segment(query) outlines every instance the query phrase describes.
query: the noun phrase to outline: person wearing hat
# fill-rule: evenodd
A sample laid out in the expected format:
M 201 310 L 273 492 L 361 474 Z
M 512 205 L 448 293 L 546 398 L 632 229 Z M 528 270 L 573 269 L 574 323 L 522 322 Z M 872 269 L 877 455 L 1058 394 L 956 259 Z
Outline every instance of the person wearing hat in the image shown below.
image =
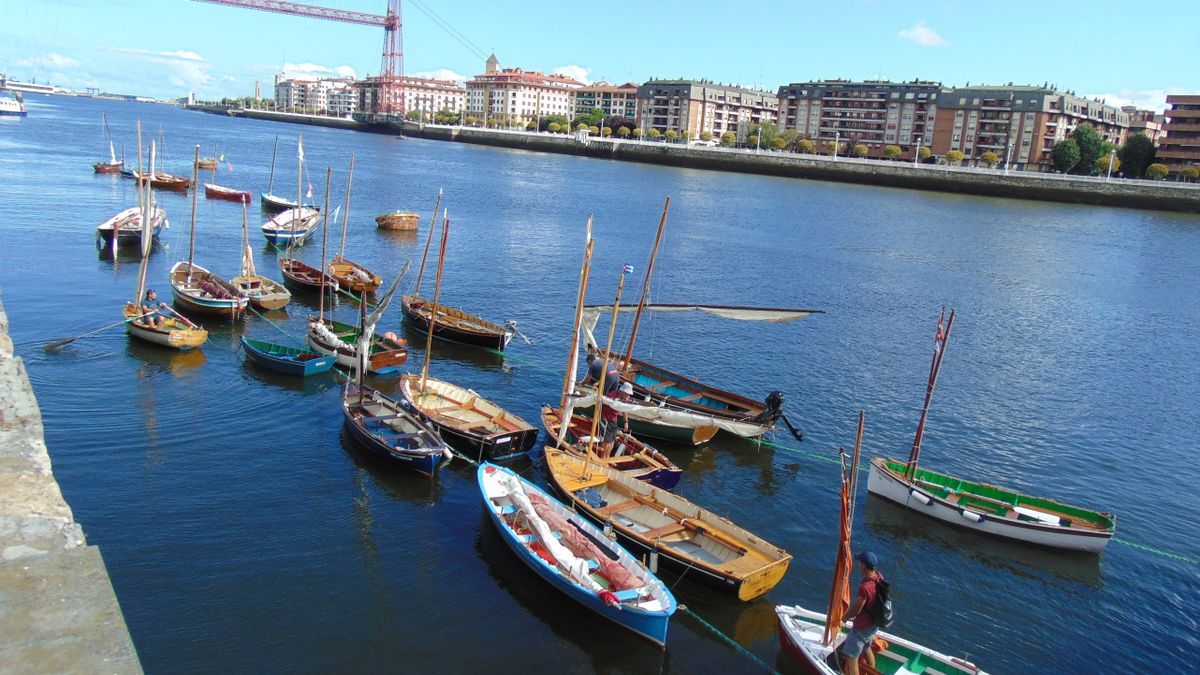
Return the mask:
M 161 329 L 164 322 L 164 316 L 158 309 L 165 308 L 166 304 L 162 302 L 157 302 L 157 292 L 153 289 L 147 289 L 145 296 L 139 307 L 142 314 L 141 320 L 147 324 Z
M 859 657 L 863 656 L 867 665 L 874 670 L 875 659 L 871 644 L 878 630 L 869 610 L 876 600 L 877 594 L 877 582 L 884 579 L 878 571 L 878 556 L 871 551 L 861 551 L 854 556 L 859 565 L 863 578 L 859 586 L 855 601 L 844 616 L 844 620 L 853 620 L 851 631 L 839 649 L 844 657 L 843 671 L 849 675 L 858 675 L 859 671 L 858 665 Z

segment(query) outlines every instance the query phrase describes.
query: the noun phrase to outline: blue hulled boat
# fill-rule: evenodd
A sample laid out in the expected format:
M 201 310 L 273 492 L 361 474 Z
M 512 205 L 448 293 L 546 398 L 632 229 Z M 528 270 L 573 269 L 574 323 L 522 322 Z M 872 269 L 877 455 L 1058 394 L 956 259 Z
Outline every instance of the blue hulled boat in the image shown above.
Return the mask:
M 323 355 L 297 348 L 252 339 L 242 336 L 241 341 L 244 350 L 250 360 L 269 369 L 289 375 L 305 377 L 329 371 L 336 362 L 335 357 Z
M 553 586 L 588 609 L 648 639 L 659 646 L 665 646 L 669 621 L 678 604 L 666 586 L 618 544 L 607 539 L 603 533 L 543 491 L 508 469 L 485 462 L 478 469 L 477 478 L 489 515 L 506 543 L 522 561 Z
M 383 459 L 398 462 L 428 477 L 433 477 L 440 465 L 452 457 L 451 451 L 435 430 L 402 402 L 394 400 L 369 387 L 354 383 L 347 383 L 343 396 L 343 410 L 346 429 L 355 439 L 374 454 Z
M 306 207 L 298 209 L 291 209 L 280 213 L 274 216 L 260 227 L 267 241 L 275 246 L 284 248 L 302 245 L 314 234 L 317 227 L 319 213 L 316 209 Z

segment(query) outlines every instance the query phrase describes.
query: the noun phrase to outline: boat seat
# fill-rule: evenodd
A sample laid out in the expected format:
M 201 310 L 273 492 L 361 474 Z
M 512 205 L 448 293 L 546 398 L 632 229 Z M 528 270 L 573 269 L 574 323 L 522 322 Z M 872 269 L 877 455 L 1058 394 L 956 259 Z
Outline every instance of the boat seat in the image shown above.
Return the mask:
M 417 432 L 415 433 L 375 433 L 376 436 L 383 440 L 407 440 L 419 437 L 421 433 Z
M 640 597 L 639 589 L 628 589 L 626 590 L 618 591 L 612 594 L 620 601 L 625 602 L 636 600 Z
M 366 416 L 361 417 L 361 421 L 366 422 L 389 420 L 401 418 L 405 416 L 401 414 L 394 414 L 392 415 Z
M 647 390 L 653 392 L 658 392 L 664 389 L 669 388 L 673 386 L 677 386 L 678 383 L 671 381 L 664 381 L 649 387 L 646 387 Z
M 705 396 L 704 392 L 698 392 L 682 397 L 678 397 L 677 400 L 684 402 L 693 402 Z
M 649 530 L 643 533 L 642 536 L 648 539 L 655 539 L 677 533 L 686 530 L 687 527 L 678 523 L 669 523 L 669 524 Z
M 510 515 L 515 514 L 517 510 L 515 506 L 511 504 L 507 504 L 500 507 L 500 515 Z
M 635 508 L 642 504 L 636 499 L 632 499 L 627 501 L 611 504 L 597 510 L 597 515 L 604 517 L 620 512 Z

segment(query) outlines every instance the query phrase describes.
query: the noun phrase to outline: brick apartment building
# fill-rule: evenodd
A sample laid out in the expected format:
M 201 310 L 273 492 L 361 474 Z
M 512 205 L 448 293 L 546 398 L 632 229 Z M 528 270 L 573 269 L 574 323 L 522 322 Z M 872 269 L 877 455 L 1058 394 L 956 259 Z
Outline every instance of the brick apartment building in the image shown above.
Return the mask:
M 619 85 L 615 85 L 605 82 L 598 82 L 576 89 L 574 97 L 574 111 L 570 117 L 586 114 L 597 108 L 603 110 L 606 116 L 618 116 L 633 120 L 637 118 L 637 100 L 638 84 L 631 82 Z
M 452 112 L 462 111 L 465 106 L 466 91 L 463 85 L 452 80 L 446 80 L 408 76 L 402 76 L 396 79 L 399 87 L 396 91 L 399 114 L 416 109 L 431 115 L 444 110 Z M 375 104 L 380 95 L 380 81 L 378 77 L 368 77 L 357 83 L 359 96 L 359 109 L 366 111 L 376 110 Z
M 650 80 L 640 86 L 637 93 L 638 107 L 638 125 L 645 133 L 654 128 L 663 133 L 672 130 L 694 139 L 706 131 L 718 137 L 727 131 L 735 133 L 740 141 L 745 139 L 750 125 L 776 121 L 778 114 L 778 97 L 773 93 L 756 89 L 691 80 Z
M 1158 161 L 1166 165 L 1174 173 L 1190 166 L 1200 166 L 1200 95 L 1168 95 L 1166 99 L 1167 108 L 1164 114 L 1166 122 L 1157 155 Z
M 856 82 L 845 80 L 825 80 L 789 84 L 780 87 L 778 92 L 780 128 L 797 132 L 799 137 L 820 141 L 838 141 L 845 147 L 861 144 L 868 146 L 871 156 L 882 156 L 884 146 L 897 145 L 910 158 L 919 144 L 928 145 L 933 134 L 940 83 L 927 81 L 893 82 L 884 80 Z

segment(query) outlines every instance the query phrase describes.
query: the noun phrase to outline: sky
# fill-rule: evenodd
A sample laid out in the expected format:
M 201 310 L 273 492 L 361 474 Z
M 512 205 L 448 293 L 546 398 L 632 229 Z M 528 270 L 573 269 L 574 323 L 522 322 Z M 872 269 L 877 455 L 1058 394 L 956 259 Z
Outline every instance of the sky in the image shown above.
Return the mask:
M 502 66 L 563 73 L 584 81 L 641 82 L 651 78 L 694 78 L 774 89 L 786 83 L 830 78 L 940 81 L 945 84 L 1048 84 L 1117 104 L 1162 109 L 1166 93 L 1200 92 L 1200 72 L 1185 54 L 1200 54 L 1200 2 L 1142 5 L 1103 0 L 1080 4 L 1013 0 L 989 3 L 966 0 L 762 0 L 748 5 L 710 0 L 664 0 L 648 5 L 586 4 L 465 0 L 406 0 L 403 9 L 405 73 L 465 79 L 482 71 L 485 56 L 494 50 Z M 362 76 L 379 72 L 383 29 L 179 0 L 1 0 L 0 5 L 0 70 L 15 79 L 47 81 L 60 86 L 171 98 L 194 92 L 201 99 L 252 95 L 256 79 L 269 98 L 275 73 Z M 314 4 L 377 14 L 386 12 L 386 0 L 310 0 Z

